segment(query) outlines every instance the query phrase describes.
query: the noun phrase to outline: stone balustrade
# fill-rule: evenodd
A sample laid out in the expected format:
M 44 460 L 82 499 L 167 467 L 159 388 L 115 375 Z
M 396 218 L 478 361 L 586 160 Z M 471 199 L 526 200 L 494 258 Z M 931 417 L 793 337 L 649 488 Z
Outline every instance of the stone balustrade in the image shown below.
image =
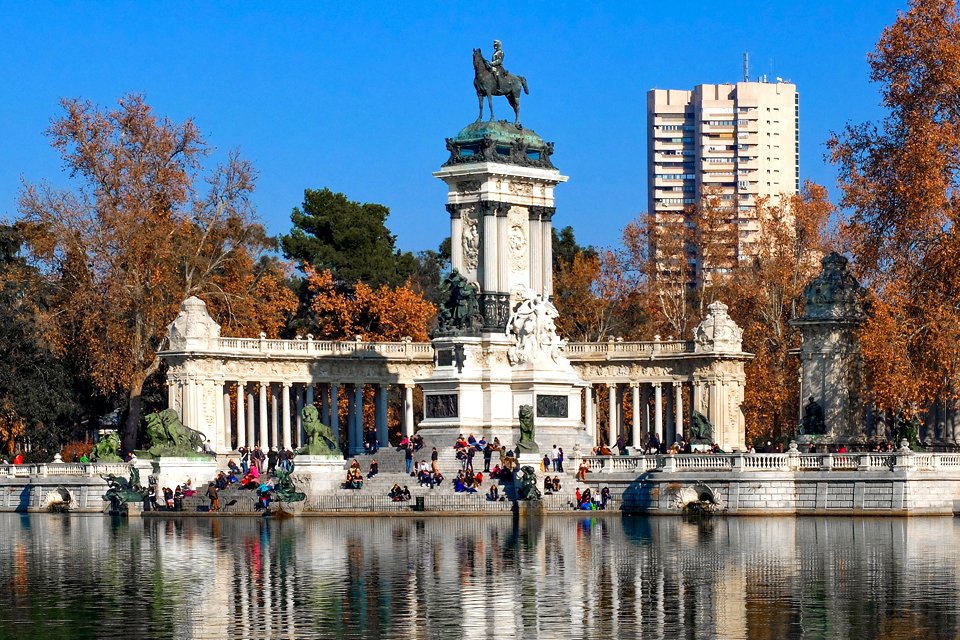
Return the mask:
M 694 341 L 646 341 L 642 342 L 609 341 L 605 342 L 570 342 L 565 345 L 565 354 L 573 360 L 594 356 L 599 358 L 612 360 L 623 359 L 632 359 L 639 355 L 654 356 L 661 353 L 665 356 L 681 353 L 695 353 L 695 345 Z
M 113 474 L 126 477 L 129 473 L 129 465 L 124 463 L 32 463 L 18 465 L 6 464 L 0 465 L 0 478 L 51 477 L 55 476 L 76 477 L 92 477 Z
M 918 453 L 897 451 L 890 453 L 776 453 L 772 454 L 756 453 L 654 455 L 610 456 L 583 456 L 579 459 L 586 462 L 592 472 L 607 473 L 643 473 L 656 470 L 667 472 L 732 472 L 839 471 L 864 471 L 868 472 L 889 471 L 898 468 L 909 468 L 920 471 L 935 471 L 941 469 L 960 470 L 960 454 L 948 453 Z
M 309 336 L 305 339 L 285 340 L 279 339 L 217 338 L 217 353 L 228 355 L 255 354 L 259 355 L 327 357 L 343 357 L 359 359 L 367 358 L 412 360 L 432 362 L 434 357 L 433 348 L 430 343 L 414 342 L 408 340 L 397 342 L 325 341 L 318 341 Z

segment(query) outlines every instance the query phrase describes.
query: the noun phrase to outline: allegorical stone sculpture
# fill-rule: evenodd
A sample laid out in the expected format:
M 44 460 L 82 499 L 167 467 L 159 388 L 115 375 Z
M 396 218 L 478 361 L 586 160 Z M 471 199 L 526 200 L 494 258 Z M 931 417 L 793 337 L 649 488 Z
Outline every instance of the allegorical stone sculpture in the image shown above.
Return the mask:
M 562 363 L 564 359 L 561 353 L 561 340 L 556 331 L 555 318 L 559 315 L 555 306 L 540 294 L 532 295 L 527 294 L 508 320 L 507 332 L 515 341 L 508 354 L 511 364 L 534 363 Z
M 302 408 L 301 415 L 306 444 L 297 451 L 299 455 L 318 455 L 343 457 L 339 446 L 334 439 L 331 429 L 320 421 L 318 412 L 315 406 L 309 405 Z
M 110 503 L 112 511 L 117 512 L 122 511 L 127 503 L 134 502 L 141 502 L 145 496 L 147 492 L 140 484 L 139 472 L 136 467 L 131 465 L 129 479 L 111 474 L 101 476 L 108 484 L 108 488 L 102 499 Z
M 694 410 L 691 417 L 691 443 L 696 444 L 708 444 L 712 443 L 713 431 L 713 427 L 706 416 L 698 411 Z
M 815 400 L 813 396 L 810 396 L 803 410 L 802 429 L 802 434 L 807 435 L 820 435 L 825 433 L 826 428 L 823 409 Z
M 523 501 L 541 499 L 542 496 L 538 487 L 535 472 L 533 468 L 529 466 L 525 466 L 521 468 L 521 474 L 519 486 L 517 490 L 517 499 Z
M 521 405 L 518 414 L 520 425 L 520 440 L 517 446 L 518 453 L 539 453 L 539 448 L 534 438 L 535 432 L 533 407 L 530 405 Z
M 273 491 L 279 501 L 287 503 L 294 502 L 299 502 L 305 500 L 306 494 L 298 490 L 292 478 L 294 467 L 291 463 L 290 471 L 286 471 L 282 469 L 278 469 L 275 473 L 277 479 L 274 485 Z
M 441 283 L 441 307 L 438 314 L 438 334 L 449 334 L 472 335 L 479 334 L 483 319 L 480 313 L 476 290 L 455 268 Z
M 162 411 L 149 414 L 145 417 L 146 432 L 150 442 L 145 453 L 157 457 L 165 456 L 172 457 L 192 457 L 203 455 L 202 450 L 205 440 L 205 435 L 182 424 L 176 412 L 170 408 Z
M 93 448 L 91 454 L 94 460 L 98 462 L 123 462 L 119 455 L 120 447 L 120 440 L 117 432 L 112 432 L 107 434 L 96 443 Z
M 479 48 L 473 50 L 473 63 L 475 74 L 474 85 L 478 99 L 479 109 L 478 121 L 483 118 L 483 98 L 487 97 L 490 114 L 490 121 L 494 119 L 492 96 L 505 96 L 515 112 L 515 125 L 520 126 L 520 102 L 521 92 L 529 93 L 525 77 L 509 73 L 503 66 L 503 53 L 499 40 L 494 40 L 494 53 L 491 61 L 487 61 Z

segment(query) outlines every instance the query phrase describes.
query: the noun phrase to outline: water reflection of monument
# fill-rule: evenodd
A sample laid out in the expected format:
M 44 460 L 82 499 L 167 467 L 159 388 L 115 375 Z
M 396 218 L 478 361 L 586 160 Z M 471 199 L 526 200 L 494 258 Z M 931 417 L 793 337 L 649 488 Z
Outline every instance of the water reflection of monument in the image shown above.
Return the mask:
M 65 625 L 90 636 L 215 637 L 453 637 L 475 638 L 632 637 L 776 638 L 781 637 L 955 637 L 959 631 L 958 529 L 945 518 L 719 518 L 697 524 L 678 518 L 549 518 L 532 528 L 499 518 L 382 519 L 309 518 L 273 523 L 249 519 L 126 520 L 113 524 L 107 519 L 4 515 L 0 519 L 0 581 L 13 587 L 0 593 L 8 633 L 58 637 Z M 38 617 L 35 611 L 56 609 L 58 617 Z

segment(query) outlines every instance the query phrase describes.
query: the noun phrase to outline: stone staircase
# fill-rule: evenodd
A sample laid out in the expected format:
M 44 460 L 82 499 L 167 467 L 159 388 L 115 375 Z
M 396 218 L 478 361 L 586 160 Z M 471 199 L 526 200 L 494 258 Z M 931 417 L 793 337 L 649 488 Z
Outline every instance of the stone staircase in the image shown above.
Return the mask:
M 444 481 L 433 489 L 419 484 L 414 476 L 405 473 L 404 452 L 391 447 L 381 449 L 375 454 L 359 454 L 343 461 L 343 479 L 353 459 L 359 461 L 364 477 L 362 489 L 348 489 L 341 485 L 330 494 L 319 496 L 309 496 L 304 507 L 309 510 L 325 511 L 370 512 L 410 511 L 417 503 L 418 497 L 423 499 L 425 511 L 478 512 L 491 512 L 509 511 L 516 494 L 512 482 L 497 481 L 500 493 L 506 499 L 502 502 L 491 502 L 486 495 L 493 482 L 485 472 L 482 488 L 475 493 L 454 493 L 452 481 L 462 467 L 452 447 L 448 444 L 438 448 L 438 465 L 444 476 Z M 589 474 L 586 482 L 576 482 L 573 460 L 569 460 L 564 473 L 549 472 L 549 476 L 560 475 L 562 488 L 557 494 L 544 496 L 544 503 L 548 511 L 573 511 L 576 487 L 589 488 L 596 494 L 607 484 L 605 474 Z M 221 513 L 254 513 L 257 497 L 255 491 L 241 488 L 235 485 L 220 491 Z M 205 484 L 201 483 L 195 495 L 184 499 L 183 512 L 205 511 L 209 505 Z M 411 494 L 411 501 L 394 502 L 387 496 L 394 484 L 407 487 Z M 433 444 L 429 442 L 414 454 L 414 461 L 425 460 L 429 463 Z M 619 508 L 621 488 L 611 484 L 613 503 L 608 509 Z M 366 478 L 371 459 L 377 459 L 379 471 L 375 477 Z M 483 456 L 478 453 L 474 459 L 474 470 L 483 470 Z M 543 475 L 537 467 L 538 488 L 542 491 Z M 494 453 L 491 463 L 491 469 L 499 462 L 499 453 Z

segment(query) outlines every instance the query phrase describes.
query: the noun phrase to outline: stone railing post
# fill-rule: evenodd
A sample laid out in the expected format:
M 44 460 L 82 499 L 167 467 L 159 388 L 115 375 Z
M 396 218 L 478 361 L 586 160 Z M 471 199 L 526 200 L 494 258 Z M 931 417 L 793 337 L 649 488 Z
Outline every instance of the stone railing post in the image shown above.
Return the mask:
M 669 454 L 663 457 L 663 472 L 677 472 L 676 456 Z
M 870 454 L 863 454 L 859 456 L 858 465 L 858 471 L 870 471 Z
M 745 469 L 745 458 L 743 454 L 738 452 L 732 455 L 732 471 L 736 473 L 743 472 Z
M 911 469 L 914 467 L 913 452 L 910 448 L 908 440 L 904 439 L 901 442 L 901 447 L 896 451 L 894 467 L 894 470 L 902 470 Z
M 827 453 L 823 458 L 821 462 L 821 469 L 828 471 L 832 470 L 834 466 L 834 459 L 832 453 Z
M 795 441 L 790 441 L 789 448 L 787 454 L 788 469 L 791 471 L 795 471 L 799 470 L 800 464 L 800 453 L 798 449 L 798 443 Z

